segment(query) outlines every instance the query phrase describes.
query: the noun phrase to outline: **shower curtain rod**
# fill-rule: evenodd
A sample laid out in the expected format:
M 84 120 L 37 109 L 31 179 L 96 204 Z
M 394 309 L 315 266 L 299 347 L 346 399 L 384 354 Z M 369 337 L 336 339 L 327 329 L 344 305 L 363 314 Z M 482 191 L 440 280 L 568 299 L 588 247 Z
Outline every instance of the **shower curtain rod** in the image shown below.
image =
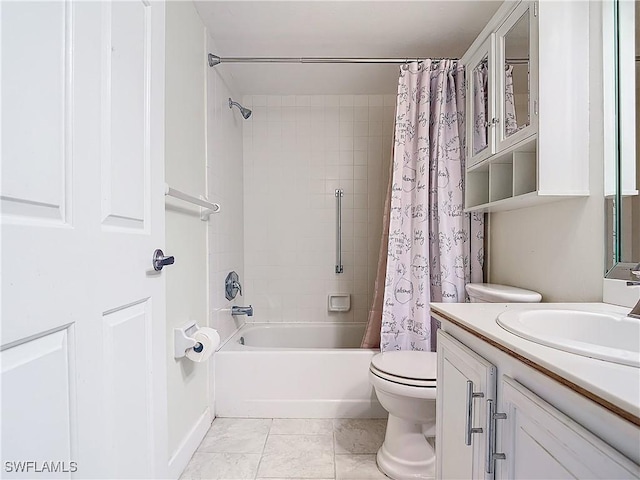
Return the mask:
M 333 63 L 359 63 L 364 64 L 368 63 L 377 64 L 402 64 L 415 61 L 421 61 L 424 59 L 412 58 L 369 58 L 326 57 L 222 57 L 209 53 L 208 58 L 209 67 L 213 67 L 221 63 L 324 63 L 328 64 Z M 439 58 L 431 60 L 438 61 L 445 59 Z
M 338 64 L 342 63 L 367 64 L 403 64 L 416 61 L 421 62 L 425 58 L 379 58 L 357 57 L 222 57 L 209 53 L 208 56 L 208 63 L 211 68 L 221 63 L 309 63 Z M 524 58 L 509 59 L 510 64 L 524 64 L 528 63 L 528 59 Z M 446 59 L 442 58 L 430 59 L 436 62 Z M 450 59 L 456 61 L 458 59 Z

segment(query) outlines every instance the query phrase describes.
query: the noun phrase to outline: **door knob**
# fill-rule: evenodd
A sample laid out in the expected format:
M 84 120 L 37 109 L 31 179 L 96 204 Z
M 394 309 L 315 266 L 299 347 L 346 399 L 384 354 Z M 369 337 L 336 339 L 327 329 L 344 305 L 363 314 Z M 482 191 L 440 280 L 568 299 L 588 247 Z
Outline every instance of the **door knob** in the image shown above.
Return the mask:
M 174 264 L 175 260 L 174 256 L 165 256 L 161 249 L 155 249 L 152 262 L 153 264 L 154 270 L 158 271 L 162 270 L 164 266 Z

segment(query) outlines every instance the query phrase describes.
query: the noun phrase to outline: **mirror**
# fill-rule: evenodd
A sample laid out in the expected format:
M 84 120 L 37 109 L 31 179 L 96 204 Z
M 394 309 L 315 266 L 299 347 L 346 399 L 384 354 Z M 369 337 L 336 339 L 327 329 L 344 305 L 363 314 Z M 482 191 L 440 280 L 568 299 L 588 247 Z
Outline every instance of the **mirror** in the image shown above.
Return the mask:
M 489 90 L 488 79 L 488 54 L 472 69 L 472 82 L 471 84 L 473 103 L 472 107 L 473 111 L 473 155 L 480 153 L 488 147 L 489 143 L 489 101 L 488 94 Z
M 530 90 L 529 85 L 529 59 L 530 45 L 529 14 L 527 10 L 506 34 L 504 38 L 504 53 L 505 57 L 504 72 L 504 108 L 505 120 L 503 128 L 503 138 L 508 137 L 530 124 L 529 99 Z
M 640 183 L 640 133 L 638 129 L 640 125 L 640 85 L 638 81 L 640 66 L 636 52 L 640 52 L 640 36 L 636 27 L 640 25 L 640 8 L 635 8 L 635 2 L 613 2 L 610 36 L 609 42 L 612 46 L 614 61 L 605 66 L 614 70 L 611 86 L 607 88 L 607 79 L 605 74 L 605 94 L 611 98 L 611 89 L 614 93 L 612 104 L 613 117 L 609 123 L 613 123 L 612 141 L 605 140 L 606 147 L 605 156 L 605 192 L 607 245 L 606 246 L 606 277 L 637 281 L 630 273 L 630 268 L 640 263 L 640 196 L 638 190 Z M 605 98 L 605 110 L 607 110 L 607 98 Z M 610 127 L 605 124 L 605 132 Z

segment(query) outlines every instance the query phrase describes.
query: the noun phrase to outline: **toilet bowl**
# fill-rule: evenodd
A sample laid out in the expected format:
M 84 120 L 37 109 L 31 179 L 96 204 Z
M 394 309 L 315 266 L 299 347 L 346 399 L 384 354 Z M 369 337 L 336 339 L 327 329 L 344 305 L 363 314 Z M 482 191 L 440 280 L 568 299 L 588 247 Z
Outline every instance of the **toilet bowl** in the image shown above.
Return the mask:
M 435 479 L 435 454 L 436 390 L 437 354 L 433 352 L 411 351 L 392 351 L 378 354 L 372 358 L 369 377 L 380 403 L 389 413 L 385 439 L 376 456 L 378 467 L 388 476 L 396 480 L 413 478 L 424 479 Z M 481 283 L 466 284 L 466 290 L 472 303 L 531 303 L 540 302 L 543 297 L 537 292 L 504 285 Z
M 435 457 L 434 442 L 436 418 L 435 414 L 436 384 L 436 353 L 417 351 L 391 351 L 375 355 L 371 361 L 369 377 L 380 403 L 389 413 L 385 438 L 376 458 L 378 466 L 385 474 L 393 479 L 404 479 L 408 478 L 431 479 L 435 477 Z

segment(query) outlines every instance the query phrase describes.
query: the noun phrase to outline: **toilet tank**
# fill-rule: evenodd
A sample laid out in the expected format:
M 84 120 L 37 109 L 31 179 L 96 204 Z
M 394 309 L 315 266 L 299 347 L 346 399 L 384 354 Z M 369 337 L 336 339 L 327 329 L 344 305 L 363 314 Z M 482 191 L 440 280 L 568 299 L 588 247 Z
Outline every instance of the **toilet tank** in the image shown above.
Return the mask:
M 542 297 L 540 293 L 533 291 L 505 285 L 486 283 L 470 283 L 466 285 L 466 291 L 469 296 L 471 303 L 536 303 L 541 301 Z

